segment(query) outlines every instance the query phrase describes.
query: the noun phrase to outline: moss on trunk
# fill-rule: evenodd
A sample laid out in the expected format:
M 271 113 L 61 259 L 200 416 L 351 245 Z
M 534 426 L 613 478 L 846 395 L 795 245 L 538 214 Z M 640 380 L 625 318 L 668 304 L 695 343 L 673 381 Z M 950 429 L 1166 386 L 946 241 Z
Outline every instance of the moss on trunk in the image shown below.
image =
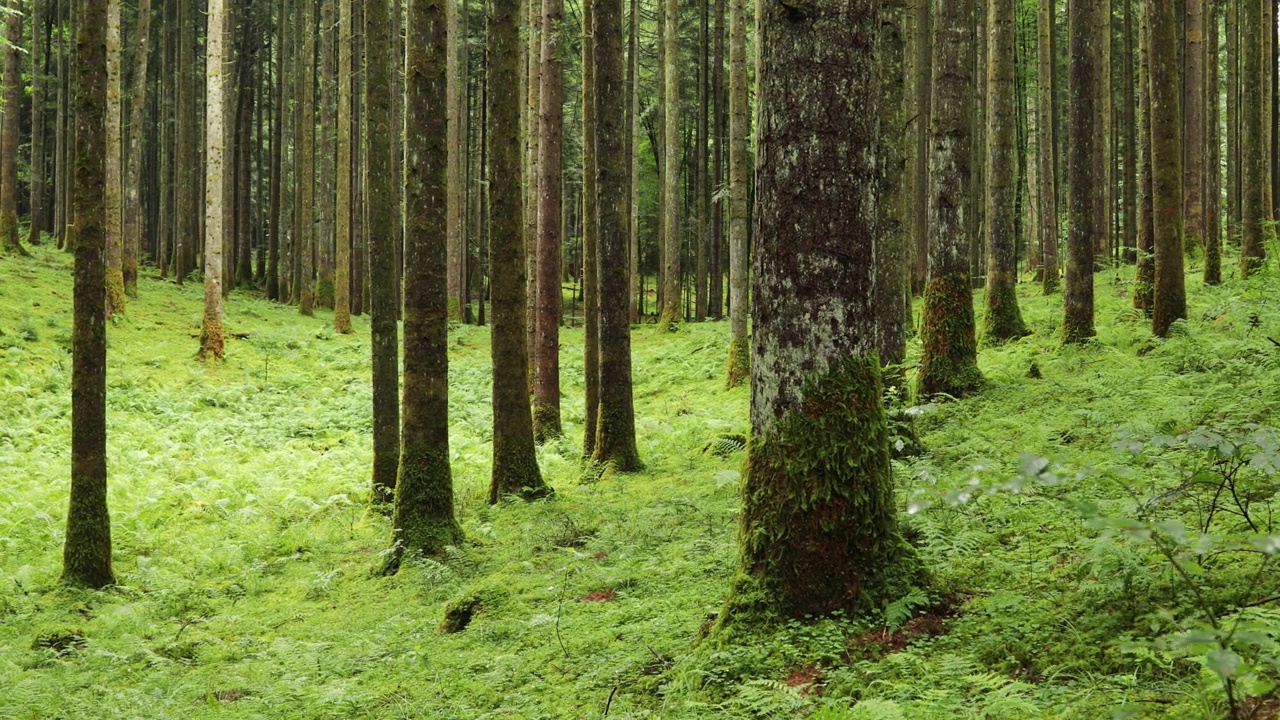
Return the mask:
M 966 274 L 953 274 L 929 279 L 925 289 L 925 311 L 923 315 L 921 332 L 924 347 L 917 382 L 919 392 L 924 395 L 944 393 L 961 398 L 982 386 L 982 378 L 976 362 L 976 341 L 974 332 L 972 292 Z
M 749 337 L 737 337 L 731 340 L 728 353 L 728 365 L 726 389 L 731 389 L 739 385 L 750 376 L 750 355 L 751 351 Z
M 787 413 L 765 436 L 751 439 L 744 475 L 744 503 L 740 529 L 741 563 L 719 626 L 771 624 L 783 619 L 836 612 L 863 613 L 877 609 L 926 580 L 921 561 L 897 530 L 879 360 L 873 356 L 847 359 L 824 374 L 805 383 L 801 409 Z
M 444 448 L 422 445 L 406 446 L 402 452 L 399 476 L 396 487 L 393 520 L 395 546 L 386 570 L 394 572 L 404 554 L 440 555 L 446 547 L 459 543 L 464 535 L 454 516 L 452 483 L 447 444 Z

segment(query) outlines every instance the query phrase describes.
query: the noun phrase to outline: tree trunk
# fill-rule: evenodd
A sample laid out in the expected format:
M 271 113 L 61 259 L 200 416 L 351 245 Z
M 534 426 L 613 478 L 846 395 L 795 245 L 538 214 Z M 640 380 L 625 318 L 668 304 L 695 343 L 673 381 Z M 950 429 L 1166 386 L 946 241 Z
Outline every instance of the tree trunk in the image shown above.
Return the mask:
M 1267 167 L 1265 156 L 1268 152 L 1262 94 L 1262 54 L 1263 14 L 1260 6 L 1244 2 L 1238 9 L 1240 28 L 1240 49 L 1241 175 L 1241 272 L 1243 277 L 1248 277 L 1261 268 L 1266 255 L 1264 243 L 1264 221 L 1266 217 L 1264 202 L 1264 189 Z
M 973 0 L 941 0 L 934 29 L 935 66 L 933 79 L 929 211 L 929 277 L 926 285 L 922 327 L 923 345 L 918 380 L 920 390 L 927 395 L 944 393 L 959 397 L 976 390 L 983 382 L 976 363 L 976 341 L 970 273 L 970 243 L 975 242 L 972 223 L 966 216 L 970 178 L 973 69 L 969 55 L 973 46 Z
M 352 46 L 353 38 L 352 19 L 353 7 L 352 0 L 341 0 L 339 24 L 339 55 L 336 76 L 338 94 L 337 107 L 336 237 L 334 296 L 334 331 L 343 334 L 351 333 L 352 207 L 352 163 L 353 145 L 352 122 Z
M 399 404 L 399 354 L 394 243 L 398 212 L 392 187 L 399 182 L 391 171 L 393 166 L 392 83 L 394 42 L 390 30 L 388 0 L 364 0 L 366 49 L 365 68 L 366 77 L 364 101 L 366 117 L 364 142 L 367 152 L 364 177 L 370 232 L 368 237 L 371 341 L 372 347 L 372 500 L 376 503 L 390 503 L 395 491 L 400 451 Z
M 752 372 L 752 438 L 743 486 L 740 566 L 719 624 L 730 629 L 840 612 L 857 613 L 875 608 L 906 591 L 919 576 L 919 561 L 898 533 L 879 365 L 876 359 L 876 306 L 873 299 L 878 170 L 874 152 L 877 118 L 865 105 L 842 102 L 845 97 L 876 98 L 875 49 L 878 2 L 867 0 L 821 0 L 796 9 L 773 4 L 760 16 L 758 229 L 754 292 L 756 310 Z M 943 28 L 955 8 L 942 8 Z M 938 57 L 949 58 L 945 41 Z
M 402 444 L 393 518 L 396 550 L 388 570 L 397 569 L 401 553 L 438 555 L 462 539 L 462 531 L 455 518 L 448 435 L 448 340 L 446 268 L 447 212 L 444 183 L 447 176 L 447 36 L 445 0 L 409 0 L 405 108 L 405 186 L 406 230 L 404 292 L 404 375 Z
M 597 433 L 593 458 L 596 463 L 611 465 L 618 472 L 632 472 L 641 468 L 635 437 L 630 330 L 627 299 L 630 287 L 628 267 L 629 239 L 626 196 L 627 180 L 624 133 L 627 108 L 623 66 L 622 35 L 622 0 L 596 0 L 593 14 L 596 113 L 598 244 L 599 355 L 600 377 Z
M 285 85 L 286 58 L 285 47 L 290 4 L 287 0 L 280 8 L 276 28 L 276 59 L 275 82 L 272 121 L 271 173 L 269 181 L 269 201 L 266 294 L 268 300 L 278 301 L 282 299 L 280 283 L 280 257 L 283 226 L 281 219 L 283 202 L 284 167 Z
M 725 181 L 726 106 L 725 79 L 725 67 L 726 0 L 714 0 L 714 55 L 712 77 L 713 142 L 714 140 L 712 190 L 717 197 L 713 205 L 711 257 L 710 268 L 710 298 L 709 315 L 716 320 L 723 320 L 724 310 L 724 254 L 723 241 L 724 237 L 725 201 L 719 198 Z
M 253 141 L 254 110 L 258 92 L 256 77 L 258 38 L 248 6 L 242 6 L 243 18 L 237 44 L 239 48 L 237 62 L 239 68 L 238 99 L 236 106 L 239 116 L 235 123 L 235 161 L 233 186 L 227 189 L 234 195 L 234 261 L 235 268 L 234 283 L 227 283 L 226 291 L 232 286 L 247 288 L 253 285 L 251 213 L 254 178 L 252 171 L 252 153 L 257 146 Z M 231 228 L 227 229 L 227 236 L 231 237 Z
M 582 10 L 583 26 L 582 56 L 583 120 L 583 206 L 582 241 L 582 278 L 584 305 L 584 363 L 585 385 L 584 430 L 583 456 L 589 458 L 594 455 L 596 438 L 599 400 L 599 316 L 597 246 L 598 217 L 596 181 L 597 175 L 597 158 L 595 54 L 595 41 L 593 37 L 595 0 L 583 0 Z
M 20 69 L 21 65 L 22 27 L 21 0 L 10 0 L 9 5 L 10 12 L 5 19 L 7 45 L 4 49 L 4 68 L 3 87 L 4 101 L 3 130 L 0 142 L 0 250 L 20 255 L 28 254 L 19 239 L 17 207 L 17 158 L 21 120 L 17 110 L 23 87 Z M 118 261 L 114 269 L 120 269 Z M 117 42 L 118 46 L 118 24 L 117 20 Z M 116 15 L 118 21 L 118 7 Z
M 223 274 L 223 250 L 225 235 L 224 177 L 226 100 L 225 96 L 224 69 L 226 58 L 224 49 L 227 15 L 225 0 L 208 0 L 206 47 L 206 117 L 205 150 L 206 157 L 204 271 L 204 308 L 199 359 L 221 360 L 224 355 L 222 278 Z
M 1122 94 L 1123 98 L 1121 128 L 1123 139 L 1123 216 L 1122 261 L 1133 264 L 1135 257 L 1136 227 L 1136 193 L 1137 175 L 1136 148 L 1137 144 L 1135 110 L 1136 97 L 1135 92 L 1136 84 L 1134 66 L 1133 12 L 1135 0 L 1121 0 L 1124 4 L 1124 48 Z
M 932 114 L 933 55 L 932 0 L 917 0 L 916 24 L 915 31 L 917 39 L 915 64 L 916 106 L 916 163 L 913 193 L 915 200 L 916 216 L 914 220 L 916 265 L 912 272 L 913 292 L 923 292 L 928 273 L 929 239 L 929 213 L 930 175 L 929 170 Z
M 1057 291 L 1059 283 L 1058 240 L 1058 189 L 1055 88 L 1054 77 L 1055 55 L 1055 0 L 1038 0 L 1038 18 L 1037 31 L 1039 96 L 1038 115 L 1040 136 L 1038 168 L 1041 192 L 1040 223 L 1039 232 L 1044 294 L 1051 294 Z
M 175 203 L 176 220 L 173 263 L 175 280 L 178 285 L 184 284 L 195 245 L 196 183 L 196 133 L 195 122 L 197 106 L 195 95 L 196 74 L 194 64 L 195 34 L 193 0 L 178 0 L 177 50 L 179 78 L 177 82 L 176 144 L 175 181 L 177 188 Z
M 987 67 L 987 124 L 985 241 L 986 260 L 985 307 L 982 331 L 983 342 L 995 344 L 1028 335 L 1017 300 L 1017 220 L 1015 216 L 1018 190 L 1016 180 L 1018 174 L 1015 141 L 1015 0 L 988 0 L 988 28 L 991 50 Z
M 1204 103 L 1206 38 L 1205 0 L 1185 0 L 1185 95 L 1187 102 L 1183 119 L 1184 135 L 1178 149 L 1186 148 L 1182 211 L 1185 222 L 1186 248 L 1188 252 L 1202 244 L 1204 239 L 1203 194 L 1204 154 L 1207 120 Z M 1176 15 L 1163 19 L 1163 7 L 1153 18 L 1150 58 L 1153 74 L 1153 151 L 1159 153 L 1161 144 L 1167 149 L 1170 138 L 1161 137 L 1166 130 L 1162 126 L 1162 94 L 1159 85 L 1165 62 L 1162 54 L 1172 51 L 1176 58 L 1178 46 L 1162 47 L 1160 33 L 1165 32 L 1161 22 L 1171 19 L 1174 24 L 1174 40 L 1176 44 Z M 1165 199 L 1161 197 L 1161 174 L 1174 166 L 1167 158 L 1155 157 L 1155 201 L 1158 208 Z M 1162 241 L 1170 230 L 1161 211 L 1156 217 L 1157 279 L 1160 275 L 1160 256 Z M 1160 318 L 1159 297 L 1155 315 Z M 1168 79 L 1176 81 L 1179 75 L 1175 73 Z M 1177 70 L 1176 63 L 1168 69 Z M 1156 294 L 1161 295 L 1158 284 Z
M 628 125 L 629 200 L 630 290 L 630 320 L 632 324 L 639 323 L 644 304 L 640 263 L 640 242 L 639 209 L 640 196 L 639 163 L 640 87 L 639 0 L 630 0 L 630 21 L 628 37 L 628 78 L 627 82 L 629 102 Z M 719 8 L 723 10 L 723 0 L 717 0 Z
M 730 116 L 729 167 L 730 311 L 731 337 L 728 353 L 727 388 L 734 388 L 749 376 L 751 355 L 748 333 L 748 283 L 750 259 L 748 255 L 748 138 L 750 131 L 750 114 L 746 51 L 746 0 L 730 0 L 730 71 L 729 110 Z
M 1206 97 L 1206 110 L 1209 120 L 1206 141 L 1206 157 L 1205 208 L 1204 212 L 1206 233 L 1204 238 L 1205 258 L 1202 281 L 1207 285 L 1221 284 L 1222 187 L 1221 168 L 1221 127 L 1220 122 L 1222 107 L 1220 92 L 1220 41 L 1219 20 L 1223 9 L 1216 3 L 1211 3 L 1208 24 L 1208 38 L 1205 46 L 1206 56 L 1207 78 L 1204 90 Z
M 32 92 L 30 185 L 29 189 L 30 223 L 28 242 L 32 244 L 41 242 L 41 235 L 45 230 L 44 214 L 45 210 L 44 199 L 46 188 L 46 168 L 45 145 L 46 127 L 44 107 L 45 103 L 47 66 L 46 29 L 48 7 L 43 0 L 31 0 L 31 11 L 33 30 L 32 55 Z M 145 13 L 142 6 L 150 0 L 140 0 L 139 27 L 142 32 Z
M 1139 87 L 1138 149 L 1139 159 L 1137 241 L 1135 288 L 1133 299 L 1134 308 L 1141 311 L 1147 316 L 1151 316 L 1153 305 L 1154 267 L 1154 247 L 1155 243 L 1152 190 L 1151 119 L 1151 78 L 1149 58 L 1151 12 L 1145 1 L 1139 31 L 1138 83 Z
M 664 217 L 663 230 L 663 297 L 658 332 L 670 332 L 679 324 L 681 317 L 681 240 L 679 207 L 680 201 L 679 181 L 680 117 L 680 95 L 678 41 L 679 23 L 679 0 L 660 0 L 664 5 L 664 101 L 662 110 L 665 120 L 663 141 L 665 174 L 663 180 L 661 211 Z
M 905 33 L 907 10 L 905 0 L 882 0 L 879 15 L 877 46 L 877 95 L 880 131 L 878 157 L 878 195 L 880 199 L 874 236 L 876 328 L 876 344 L 882 366 L 897 366 L 903 362 L 906 352 L 907 297 L 906 236 L 906 216 L 909 211 L 906 202 L 906 148 L 909 142 L 907 96 L 905 90 Z
M 316 41 L 316 14 L 313 0 L 302 0 L 301 17 L 297 32 L 302 35 L 301 52 L 298 62 L 298 122 L 296 175 L 297 193 L 297 247 L 299 258 L 297 273 L 299 289 L 293 294 L 297 295 L 301 315 L 311 316 L 318 301 L 316 277 L 317 240 L 315 222 L 315 197 L 316 187 L 315 168 L 316 146 L 315 111 Z
M 561 42 L 563 35 L 563 0 L 539 0 L 541 8 L 540 90 L 538 178 L 537 237 L 536 319 L 534 410 L 534 437 L 537 442 L 545 442 L 561 435 L 559 368 L 559 328 L 562 302 L 561 285 L 562 159 L 563 111 L 563 64 L 561 58 Z
M 1240 221 L 1240 135 L 1241 125 L 1239 97 L 1240 80 L 1239 75 L 1240 62 L 1239 49 L 1239 3 L 1227 1 L 1225 24 L 1226 34 L 1226 56 L 1227 78 L 1226 86 L 1227 104 L 1226 118 L 1227 126 L 1227 225 L 1226 229 L 1228 240 L 1233 243 L 1239 243 Z
M 465 272 L 465 235 L 462 230 L 462 207 L 466 194 L 466 186 L 460 179 L 461 156 L 466 154 L 461 128 L 462 110 L 458 102 L 461 91 L 458 58 L 459 36 L 457 0 L 446 0 L 445 4 L 448 41 L 447 52 L 447 105 L 450 117 L 448 127 L 447 148 L 449 156 L 447 175 L 447 262 L 448 316 L 451 323 L 462 323 L 465 318 L 464 276 Z
M 128 156 L 126 164 L 127 175 L 124 220 L 124 240 L 123 279 L 126 294 L 137 297 L 137 274 L 143 229 L 141 196 L 142 174 L 143 123 L 146 106 L 150 24 L 150 0 L 139 0 L 136 31 Z M 37 214 L 33 204 L 33 217 Z M 33 158 L 35 153 L 33 140 Z
M 1094 305 L 1093 292 L 1094 254 L 1104 229 L 1100 225 L 1106 212 L 1099 212 L 1097 207 L 1103 200 L 1099 188 L 1104 179 L 1101 175 L 1102 138 L 1098 136 L 1096 122 L 1101 107 L 1100 96 L 1105 89 L 1100 70 L 1102 65 L 1102 39 L 1099 35 L 1102 0 L 1073 0 L 1069 8 L 1070 45 L 1069 54 L 1069 111 L 1068 179 L 1069 193 L 1066 283 L 1064 294 L 1063 341 L 1070 343 L 1082 343 L 1094 336 Z
M 493 456 L 489 501 L 492 505 L 511 493 L 533 498 L 547 493 L 536 459 L 529 393 L 529 366 L 527 336 L 527 285 L 523 203 L 526 189 L 521 170 L 520 117 L 522 106 L 519 91 L 521 18 L 515 3 L 488 3 L 487 71 L 491 99 L 488 130 L 491 216 L 490 270 L 492 283 Z
M 710 245 L 710 232 L 708 172 L 708 151 L 709 73 L 710 66 L 709 49 L 709 3 L 705 1 L 699 3 L 701 13 L 698 52 L 698 98 L 694 155 L 695 204 L 697 216 L 697 234 L 695 240 L 694 321 L 704 322 L 708 314 L 708 276 Z
M 527 394 L 532 395 L 534 390 L 537 301 L 536 287 L 538 234 L 537 230 L 539 137 L 537 133 L 540 102 L 541 0 L 523 0 L 526 10 L 520 21 L 525 24 L 525 36 L 529 40 L 521 45 L 524 55 L 526 74 L 524 127 L 525 155 L 523 195 L 523 245 L 526 268 L 525 316 L 526 324 Z
M 326 308 L 333 307 L 335 296 L 335 204 L 333 200 L 336 194 L 335 179 L 336 127 L 335 106 L 336 70 L 335 39 L 336 29 L 334 0 L 321 0 L 319 35 L 321 39 L 318 58 L 318 96 L 319 132 L 314 141 L 315 192 L 322 200 L 318 202 L 319 220 L 314 241 L 316 266 L 315 303 Z
M 111 554 L 111 532 L 107 501 L 106 426 L 105 212 L 104 199 L 106 142 L 105 131 L 106 97 L 106 4 L 99 2 L 81 2 L 77 8 L 78 24 L 76 72 L 76 136 L 74 214 L 73 227 L 75 253 L 72 358 L 71 488 L 64 549 L 63 581 L 72 585 L 101 588 L 115 583 Z
M 1151 143 L 1153 222 L 1155 261 L 1153 328 L 1156 336 L 1167 337 L 1173 321 L 1187 317 L 1183 267 L 1183 211 L 1200 205 L 1199 188 L 1184 193 L 1181 136 L 1182 121 L 1177 40 L 1177 18 L 1172 4 L 1161 0 L 1147 0 L 1150 17 L 1148 58 L 1151 87 Z M 1188 116 L 1186 125 L 1188 140 L 1201 138 L 1204 125 Z M 1187 49 L 1189 60 L 1203 52 L 1203 35 Z M 1202 92 L 1201 86 L 1193 84 L 1188 94 L 1194 98 Z M 1188 38 L 1204 29 L 1195 30 L 1189 13 Z M 1203 62 L 1189 62 L 1188 67 L 1199 67 Z M 1197 0 L 1189 0 L 1188 8 Z M 1202 16 L 1197 22 L 1203 26 Z

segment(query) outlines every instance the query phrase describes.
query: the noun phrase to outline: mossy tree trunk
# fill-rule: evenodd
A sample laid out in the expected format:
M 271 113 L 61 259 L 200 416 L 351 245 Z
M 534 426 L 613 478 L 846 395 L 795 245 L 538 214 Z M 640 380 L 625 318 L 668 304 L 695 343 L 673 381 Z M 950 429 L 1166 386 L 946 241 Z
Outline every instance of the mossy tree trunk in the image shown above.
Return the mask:
M 1059 194 L 1056 129 L 1055 74 L 1055 0 L 1038 0 L 1037 25 L 1037 71 L 1039 94 L 1037 107 L 1039 132 L 1037 169 L 1039 180 L 1040 198 L 1038 238 L 1040 246 L 1043 289 L 1046 295 L 1054 293 L 1059 289 L 1060 275 L 1058 245 L 1059 234 L 1058 219 L 1058 202 Z
M 224 245 L 226 238 L 224 191 L 226 162 L 225 123 L 227 108 L 225 74 L 226 61 L 225 42 L 227 15 L 225 0 L 208 0 L 206 43 L 206 120 L 205 143 L 206 173 L 205 181 L 204 291 L 204 305 L 199 360 L 220 360 L 224 357 L 223 300 Z
M 107 51 L 107 110 L 106 123 L 107 141 L 105 201 L 106 205 L 107 263 L 107 316 L 125 312 L 126 308 L 123 274 L 122 207 L 122 176 L 120 164 L 122 141 L 121 113 L 122 107 L 121 72 L 122 43 L 121 38 L 121 0 L 109 0 L 108 6 Z M 6 94 L 6 107 L 13 107 Z M 11 76 L 6 62 L 6 78 Z M 12 51 L 6 51 L 6 60 Z M 10 191 L 5 189 L 6 198 Z
M 1152 189 L 1151 120 L 1151 79 L 1149 59 L 1150 13 L 1143 2 L 1144 6 L 1139 28 L 1139 49 L 1138 74 L 1139 96 L 1138 131 L 1138 197 L 1135 288 L 1133 296 L 1133 306 L 1150 318 L 1153 307 L 1154 269 L 1154 248 L 1155 244 Z
M 1203 192 L 1205 164 L 1204 148 L 1208 119 L 1205 113 L 1203 89 L 1206 81 L 1205 54 L 1206 26 L 1206 0 L 1184 0 L 1184 41 L 1182 53 L 1185 76 L 1180 79 L 1186 91 L 1182 126 L 1183 136 L 1178 144 L 1180 153 L 1185 144 L 1182 215 L 1187 252 L 1200 245 L 1204 237 Z M 1160 136 L 1167 130 L 1163 126 L 1161 113 L 1169 108 L 1162 108 L 1161 73 L 1153 71 L 1153 151 L 1159 153 L 1168 140 Z M 1149 61 L 1155 70 L 1164 63 L 1161 33 L 1165 31 L 1161 26 L 1163 10 L 1162 6 L 1158 15 L 1153 16 L 1152 43 Z M 1157 207 L 1166 199 L 1161 197 L 1161 172 L 1172 165 L 1156 156 L 1155 172 Z M 1157 236 L 1157 278 L 1159 273 L 1162 232 L 1167 226 L 1161 210 L 1156 216 Z M 1174 3 L 1164 2 L 1156 5 L 1167 6 L 1175 23 L 1172 50 L 1178 56 L 1176 17 Z M 1170 80 L 1178 81 L 1179 74 L 1175 74 Z M 1177 64 L 1168 66 L 1173 70 L 1179 69 Z M 1157 323 L 1161 313 L 1157 307 Z
M 987 0 L 990 50 L 986 77 L 987 91 L 987 124 L 985 241 L 986 249 L 985 309 L 981 334 L 984 342 L 994 344 L 1025 336 L 1028 332 L 1020 311 L 1017 296 L 1017 246 L 1018 222 L 1015 214 L 1018 195 L 1015 100 L 1015 0 Z
M 595 42 L 592 34 L 595 0 L 583 0 L 582 63 L 583 172 L 582 277 L 584 309 L 584 358 L 585 392 L 583 453 L 586 458 L 594 456 L 599 402 L 599 312 L 597 246 L 598 217 L 596 182 L 597 170 L 596 96 L 595 89 Z
M 974 225 L 964 212 L 972 205 L 969 198 L 973 107 L 973 66 L 970 55 L 974 46 L 973 0 L 940 0 L 934 24 L 934 53 L 931 130 L 929 213 L 929 276 L 926 284 L 922 328 L 923 347 L 918 378 L 919 392 L 928 395 L 944 393 L 959 397 L 975 391 L 983 382 L 977 366 L 975 328 L 970 275 L 970 244 L 977 240 L 970 235 Z
M 447 102 L 450 112 L 448 144 L 449 160 L 447 189 L 448 215 L 448 275 L 449 321 L 459 323 L 466 321 L 466 237 L 463 220 L 468 185 L 462 180 L 467 146 L 465 135 L 465 103 L 461 98 L 467 93 L 459 70 L 459 29 L 457 0 L 446 1 L 448 42 L 447 74 L 448 84 Z
M 664 162 L 661 209 L 663 216 L 663 278 L 662 307 L 658 326 L 660 332 L 674 330 L 681 320 L 681 284 L 680 169 L 680 130 L 679 4 L 678 0 L 659 0 L 663 5 L 663 71 L 664 100 L 661 111 L 665 121 L 663 136 Z
M 1263 224 L 1266 214 L 1264 206 L 1264 185 L 1266 181 L 1267 165 L 1265 155 L 1270 151 L 1266 146 L 1265 120 L 1262 98 L 1262 13 L 1261 6 L 1243 2 L 1237 10 L 1240 24 L 1240 48 L 1241 180 L 1241 275 L 1247 277 L 1259 270 L 1266 255 Z
M 3 129 L 0 139 L 0 248 L 8 252 L 21 255 L 28 254 L 19 239 L 17 207 L 17 156 L 21 123 L 21 115 L 17 110 L 23 87 L 20 69 L 21 65 L 22 29 L 21 0 L 9 0 L 10 11 L 5 20 L 7 46 L 4 50 L 4 71 L 3 84 L 4 106 Z M 117 42 L 118 46 L 118 25 L 117 21 Z M 118 21 L 118 6 L 116 16 Z
M 527 287 L 523 206 L 525 194 L 521 163 L 520 115 L 523 105 L 520 89 L 521 17 L 517 3 L 487 3 L 487 67 L 490 104 L 487 135 L 490 178 L 489 190 L 491 222 L 490 262 L 492 305 L 493 421 L 493 459 L 489 498 L 491 504 L 510 494 L 536 496 L 547 493 L 537 462 L 532 425 L 528 380 L 529 370 L 527 335 Z
M 744 478 L 740 538 L 740 566 L 718 627 L 736 629 L 814 615 L 872 610 L 910 587 L 917 579 L 918 562 L 897 531 L 875 327 L 874 256 L 877 208 L 876 113 L 842 98 L 876 98 L 875 44 L 878 3 L 873 0 L 816 0 L 799 8 L 770 3 L 760 14 L 758 230 L 755 261 L 751 423 L 753 432 Z
M 106 427 L 106 374 L 105 189 L 106 39 L 107 14 L 105 3 L 83 0 L 77 6 L 76 106 L 74 217 L 71 227 L 75 237 L 74 303 L 72 341 L 72 369 L 71 488 L 64 549 L 63 582 L 74 585 L 101 589 L 116 582 L 112 566 L 111 531 L 107 500 Z
M 135 54 L 133 64 L 133 83 L 131 96 L 129 145 L 126 166 L 127 180 L 125 184 L 124 236 L 125 250 L 123 262 L 123 277 L 126 294 L 137 297 L 138 264 L 143 230 L 143 210 L 141 198 L 143 153 L 144 115 L 146 110 L 151 4 L 150 0 L 139 0 L 135 36 Z M 33 157 L 37 156 L 35 148 L 36 137 L 33 137 Z M 38 212 L 33 204 L 33 219 Z
M 394 65 L 388 0 L 364 0 L 365 72 L 366 76 L 364 102 L 366 159 L 363 178 L 370 231 L 368 238 L 371 342 L 372 350 L 372 500 L 376 503 L 388 503 L 394 498 L 400 451 L 399 399 L 399 354 L 394 243 L 398 212 L 392 187 L 400 181 L 393 175 L 393 146 L 391 77 Z
M 1154 249 L 1155 253 L 1153 310 L 1153 330 L 1157 336 L 1167 336 L 1173 321 L 1186 318 L 1186 301 L 1183 265 L 1183 211 L 1201 202 L 1199 185 L 1183 194 L 1182 118 L 1177 39 L 1177 19 L 1173 5 L 1162 0 L 1148 0 L 1148 11 L 1150 15 L 1148 59 L 1151 84 L 1151 148 Z M 1187 141 L 1191 142 L 1193 124 L 1197 125 L 1195 137 L 1198 141 L 1203 128 L 1187 117 Z M 1198 41 L 1193 48 L 1188 42 L 1187 54 L 1204 52 Z M 1189 88 L 1189 96 L 1203 91 L 1198 85 Z M 1201 168 L 1198 162 L 1189 172 L 1199 173 Z M 1188 36 L 1194 32 L 1189 24 Z
M 316 53 L 316 4 L 310 0 L 302 0 L 301 15 L 298 32 L 302 36 L 300 46 L 297 104 L 296 176 L 297 224 L 295 231 L 298 239 L 295 243 L 299 258 L 297 268 L 298 290 L 294 293 L 298 300 L 300 314 L 308 316 L 313 315 L 317 300 L 316 270 L 317 238 L 315 223 L 316 204 L 314 199 L 316 187 L 315 166 L 316 146 L 315 99 Z
M 563 107 L 563 65 L 562 60 L 563 0 L 541 0 L 541 27 L 539 117 L 539 136 L 537 225 L 536 334 L 535 348 L 534 427 L 535 441 L 544 442 L 562 435 L 560 407 L 559 332 L 562 301 L 561 283 L 562 161 Z
M 447 211 L 445 188 L 447 176 L 446 21 L 445 0 L 410 0 L 407 21 L 405 156 L 406 233 L 404 291 L 404 383 L 400 462 L 393 517 L 396 547 L 389 569 L 395 569 L 402 554 L 438 554 L 461 539 L 462 533 L 454 514 L 448 428 Z
M 881 135 L 879 139 L 878 194 L 880 198 L 875 236 L 875 291 L 877 348 L 881 362 L 887 366 L 901 364 L 906 355 L 906 331 L 908 323 L 906 243 L 907 213 L 907 149 L 909 142 L 908 102 L 905 78 L 905 37 L 907 6 L 905 0 L 882 0 L 878 29 L 877 96 Z
M 336 75 L 338 86 L 337 117 L 336 236 L 334 303 L 334 326 L 336 332 L 344 334 L 351 333 L 352 216 L 352 170 L 353 148 L 352 117 L 353 30 L 352 25 L 352 0 L 341 0 L 339 15 L 339 54 Z
M 593 458 L 595 462 L 611 464 L 617 471 L 628 472 L 640 469 L 635 433 L 629 312 L 630 274 L 628 268 L 629 244 L 628 181 L 624 134 L 626 126 L 625 114 L 628 110 L 622 44 L 622 0 L 596 0 L 593 12 L 597 145 L 596 180 L 598 223 L 597 270 L 598 274 L 600 387 L 596 439 Z
M 728 352 L 727 387 L 732 389 L 749 377 L 751 356 L 748 333 L 749 304 L 748 291 L 750 264 L 748 253 L 748 172 L 748 140 L 751 111 L 749 104 L 746 47 L 746 0 L 730 0 L 730 69 L 729 112 L 730 116 L 729 147 L 729 242 L 730 314 L 731 336 Z
M 1103 214 L 1097 207 L 1103 200 L 1100 188 L 1105 179 L 1100 173 L 1101 167 L 1102 140 L 1097 133 L 1097 118 L 1101 110 L 1100 96 L 1106 87 L 1101 76 L 1102 57 L 1101 18 L 1103 0 L 1072 0 L 1068 14 L 1070 36 L 1068 85 L 1070 98 L 1068 113 L 1068 183 L 1069 187 L 1067 261 L 1064 296 L 1063 342 L 1081 344 L 1094 336 L 1094 253 L 1104 229 L 1098 226 Z

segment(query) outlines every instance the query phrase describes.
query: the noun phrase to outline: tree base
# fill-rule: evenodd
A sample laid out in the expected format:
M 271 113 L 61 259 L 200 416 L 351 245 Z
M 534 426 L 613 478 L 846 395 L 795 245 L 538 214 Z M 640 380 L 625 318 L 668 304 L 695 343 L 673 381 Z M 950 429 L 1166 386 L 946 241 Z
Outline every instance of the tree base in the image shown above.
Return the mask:
M 734 389 L 750 376 L 750 340 L 746 337 L 739 337 L 731 340 L 728 353 L 726 389 Z
M 918 394 L 926 396 L 942 393 L 956 397 L 969 395 L 982 387 L 983 379 L 977 365 L 977 348 L 973 315 L 973 299 L 967 278 L 960 273 L 929 280 L 926 286 L 922 329 L 923 349 L 917 383 Z

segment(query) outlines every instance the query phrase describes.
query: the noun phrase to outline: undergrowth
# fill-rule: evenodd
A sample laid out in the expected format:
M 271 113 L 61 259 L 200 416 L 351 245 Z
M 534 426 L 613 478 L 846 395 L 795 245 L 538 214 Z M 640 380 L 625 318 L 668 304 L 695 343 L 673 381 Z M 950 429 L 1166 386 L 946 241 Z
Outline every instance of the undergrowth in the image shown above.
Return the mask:
M 1190 319 L 1162 341 L 1129 308 L 1130 270 L 1097 274 L 1098 339 L 1079 348 L 1059 345 L 1061 299 L 1028 284 L 1018 292 L 1031 336 L 980 353 L 985 390 L 963 401 L 894 397 L 895 469 L 904 535 L 918 546 L 935 579 L 871 618 L 834 618 L 792 623 L 735 646 L 704 639 L 735 571 L 739 481 L 748 422 L 749 388 L 723 389 L 727 324 L 687 324 L 675 335 L 635 329 L 637 432 L 644 473 L 591 473 L 579 461 L 582 418 L 581 329 L 562 330 L 565 439 L 539 449 L 554 500 L 487 507 L 490 369 L 487 330 L 464 326 L 451 331 L 451 446 L 458 514 L 467 539 L 443 560 L 413 559 L 393 578 L 375 574 L 390 541 L 389 518 L 369 507 L 368 318 L 354 317 L 354 335 L 335 335 L 326 312 L 309 319 L 250 294 L 234 293 L 227 304 L 228 348 L 226 363 L 195 364 L 201 291 L 142 275 L 140 293 L 109 329 L 110 497 L 119 586 L 98 594 L 58 585 L 69 469 L 70 277 L 68 256 L 38 246 L 30 259 L 0 260 L 0 718 L 370 717 L 495 718 L 952 718 L 1225 717 L 1229 701 L 1264 718 L 1274 704 L 1280 588 L 1264 571 L 1274 488 L 1264 461 L 1266 428 L 1280 426 L 1273 389 L 1280 386 L 1279 284 L 1270 274 L 1206 289 L 1189 269 Z M 1244 494 L 1249 523 L 1224 495 Z

